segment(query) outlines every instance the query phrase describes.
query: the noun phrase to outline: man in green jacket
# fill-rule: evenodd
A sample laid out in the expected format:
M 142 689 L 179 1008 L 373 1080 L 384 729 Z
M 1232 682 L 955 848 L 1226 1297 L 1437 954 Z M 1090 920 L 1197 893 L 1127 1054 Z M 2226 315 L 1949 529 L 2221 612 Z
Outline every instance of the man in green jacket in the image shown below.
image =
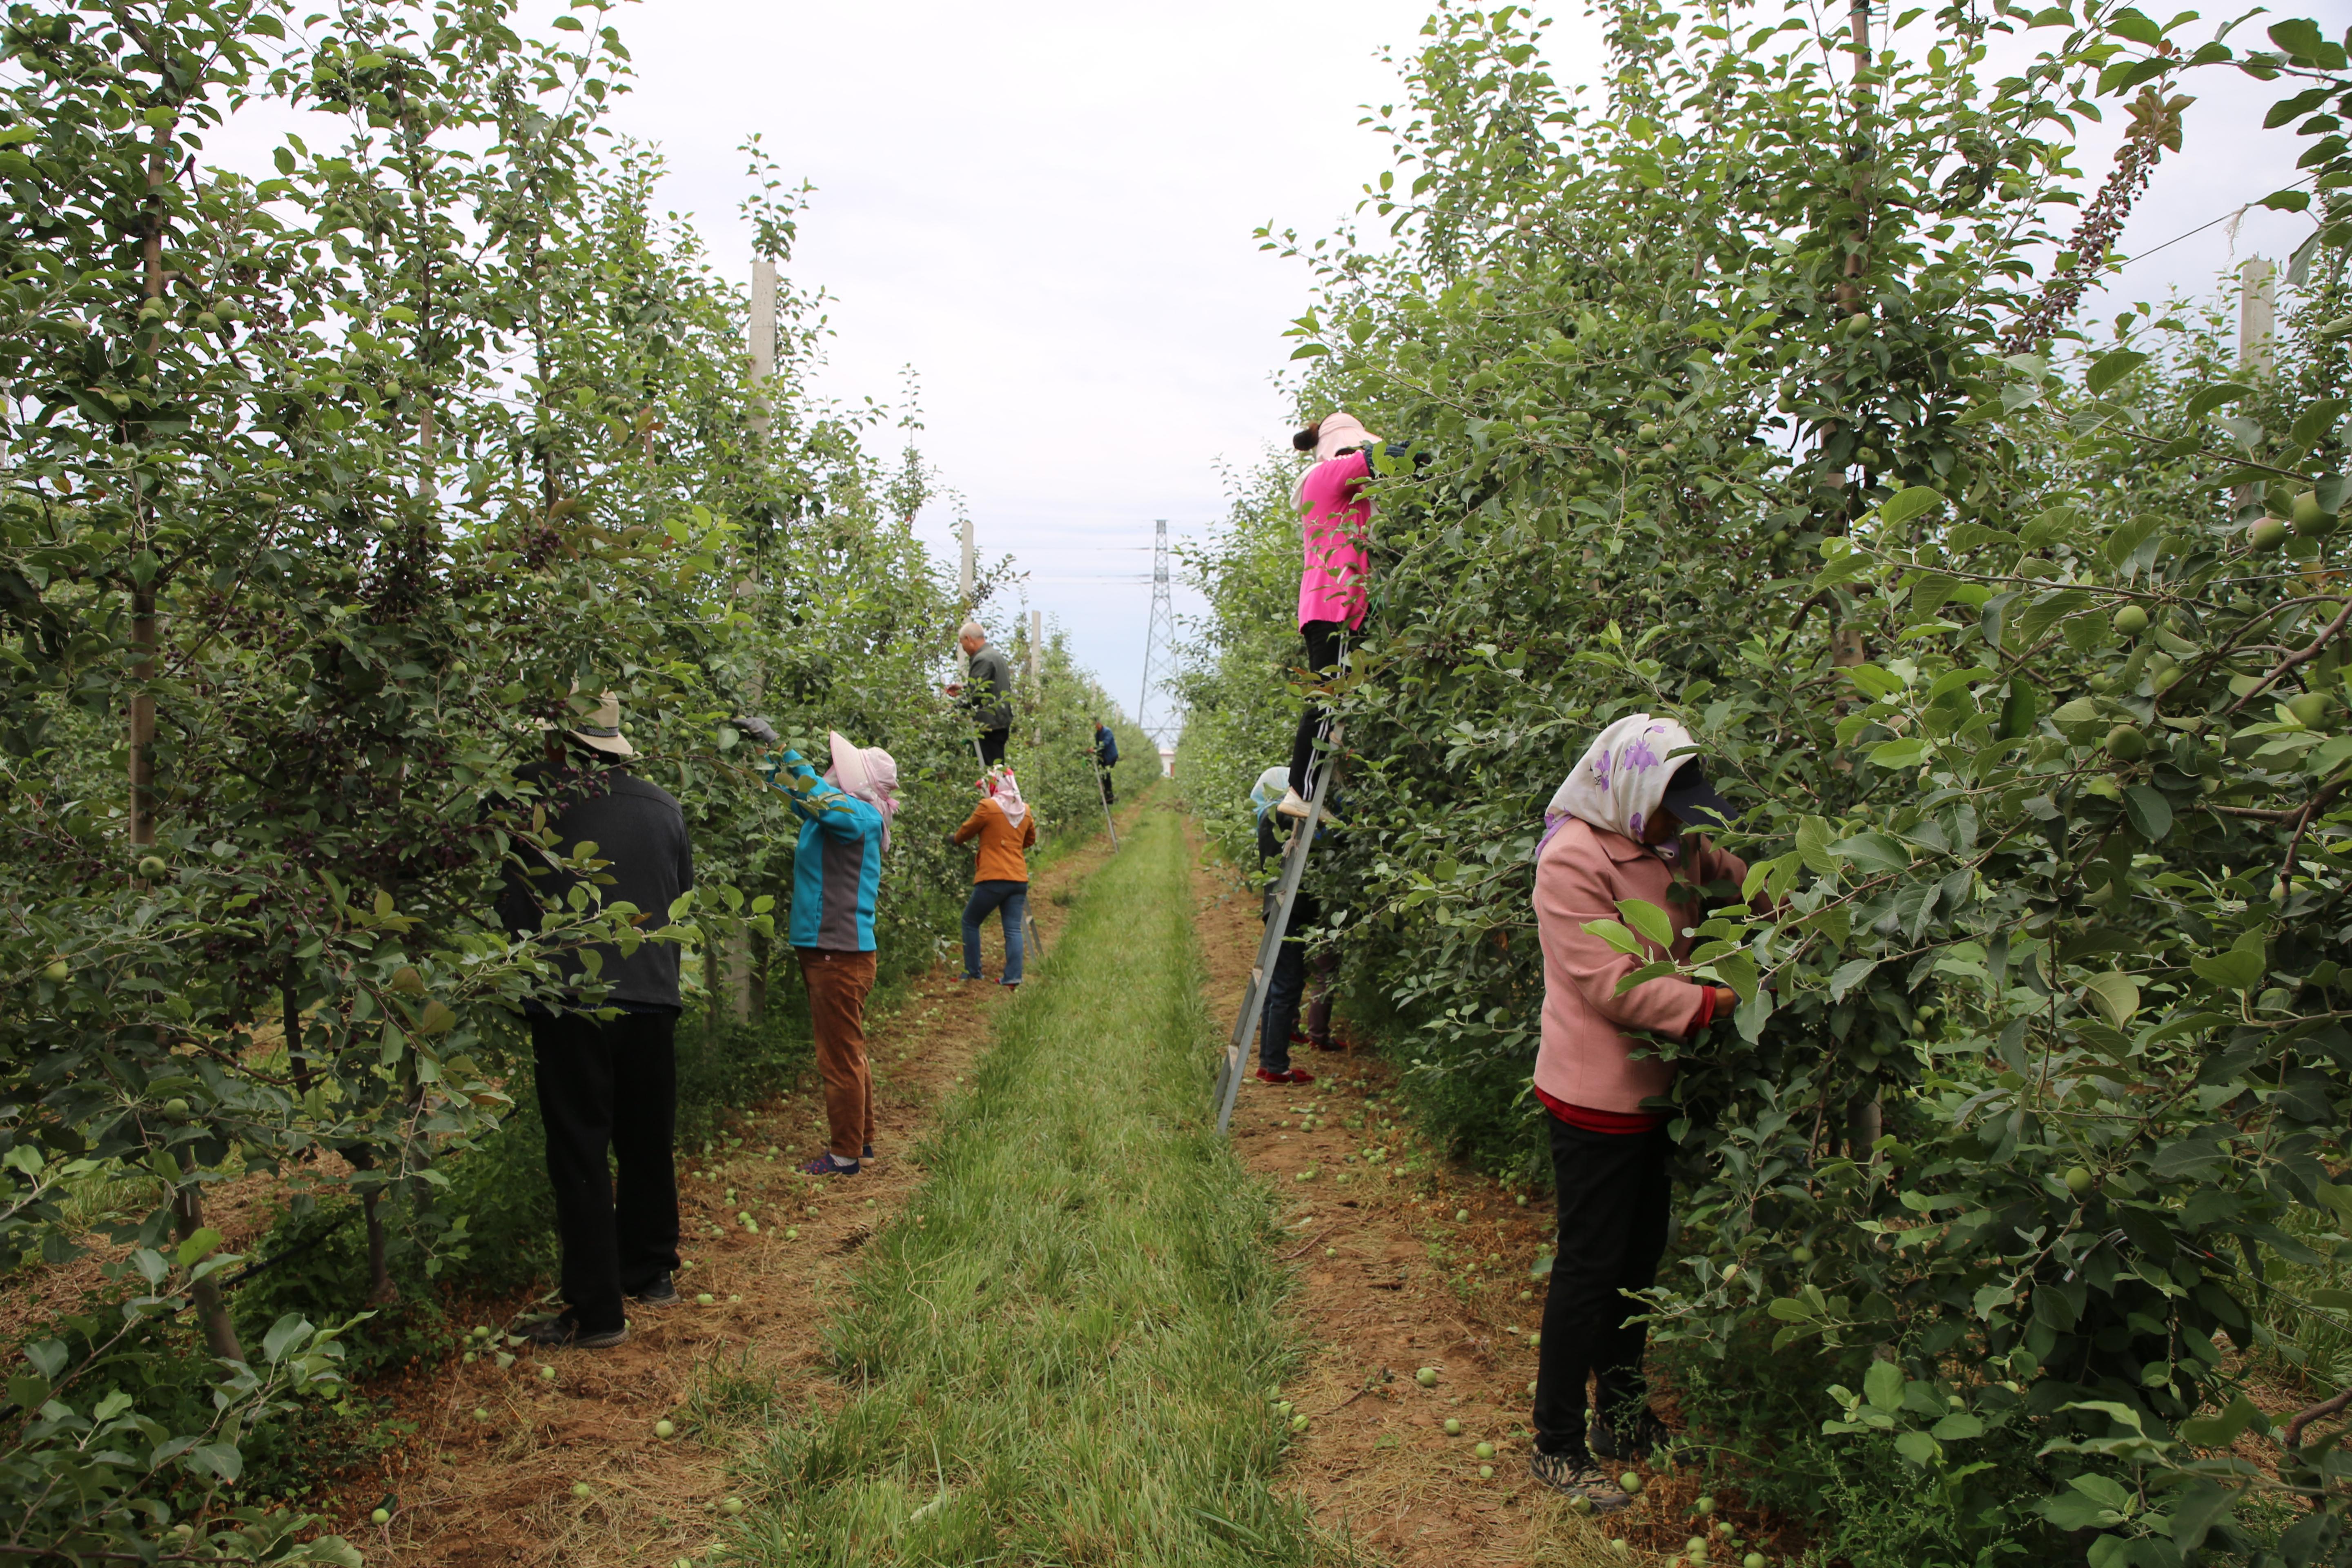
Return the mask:
M 960 629 L 959 643 L 970 660 L 967 683 L 947 686 L 948 695 L 960 697 L 979 728 L 979 747 L 983 769 L 1002 763 L 1013 720 L 1011 666 L 1003 654 L 988 642 L 984 630 L 976 621 L 967 621 Z

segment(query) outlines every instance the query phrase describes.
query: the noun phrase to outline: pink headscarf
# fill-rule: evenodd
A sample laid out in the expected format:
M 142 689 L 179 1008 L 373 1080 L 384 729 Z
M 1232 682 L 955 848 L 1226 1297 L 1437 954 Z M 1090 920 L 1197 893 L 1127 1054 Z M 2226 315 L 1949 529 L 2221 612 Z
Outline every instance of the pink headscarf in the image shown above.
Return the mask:
M 878 809 L 884 820 L 883 847 L 887 852 L 890 842 L 890 826 L 899 807 L 898 775 L 894 757 L 880 748 L 860 748 L 836 731 L 830 732 L 831 764 L 823 775 L 826 782 Z
M 1016 779 L 1010 767 L 1000 767 L 983 777 L 980 782 L 981 787 L 1003 813 L 1011 826 L 1018 829 L 1027 811 Z

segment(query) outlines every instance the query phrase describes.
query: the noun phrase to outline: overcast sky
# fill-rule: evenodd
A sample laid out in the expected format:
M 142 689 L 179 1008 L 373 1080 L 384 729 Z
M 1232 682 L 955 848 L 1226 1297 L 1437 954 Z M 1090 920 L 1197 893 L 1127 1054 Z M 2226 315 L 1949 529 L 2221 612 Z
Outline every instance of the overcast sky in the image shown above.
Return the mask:
M 1199 0 L 1182 7 L 1062 3 L 810 5 L 798 0 L 647 0 L 619 14 L 640 75 L 617 123 L 662 144 L 675 168 L 667 200 L 696 214 L 719 258 L 749 258 L 734 209 L 743 188 L 737 142 L 756 129 L 785 166 L 816 185 L 792 272 L 835 296 L 827 392 L 894 396 L 902 365 L 920 374 L 927 451 L 971 509 L 984 553 L 1013 552 L 1030 572 L 1029 602 L 1068 627 L 1079 655 L 1130 709 L 1139 694 L 1153 519 L 1196 534 L 1224 511 L 1220 465 L 1245 465 L 1287 432 L 1276 378 L 1292 346 L 1280 333 L 1307 302 L 1304 269 L 1260 251 L 1251 231 L 1263 222 L 1325 232 L 1384 164 L 1385 144 L 1360 125 L 1360 104 L 1395 101 L 1395 79 L 1379 47 L 1409 47 L 1427 10 L 1420 0 L 1364 0 L 1343 8 L 1284 0 Z M 2292 178 L 2293 137 L 2257 130 L 2271 88 L 2213 72 L 2199 82 L 2182 155 L 2167 160 L 2126 234 L 2126 250 L 2151 247 Z M 2206 283 L 2236 255 L 2282 252 L 2309 228 L 2307 220 L 2258 213 L 2174 245 L 2127 271 L 2126 298 Z M 1598 54 L 1579 17 L 1554 31 L 1550 54 L 1561 77 L 1588 76 Z M 952 512 L 940 506 L 922 521 L 926 534 L 952 550 Z M 2111 143 L 2084 149 L 2091 177 L 2104 174 Z
M 1381 47 L 1409 53 L 1426 12 L 1424 0 L 1361 0 L 1345 7 L 1292 0 L 1195 0 L 1182 7 L 1037 0 L 987 6 L 926 0 L 821 5 L 803 0 L 639 0 L 615 16 L 639 74 L 614 116 L 616 130 L 659 144 L 672 166 L 665 204 L 692 216 L 722 268 L 748 280 L 751 238 L 736 210 L 749 186 L 739 143 L 755 131 L 788 173 L 815 186 L 789 270 L 802 287 L 825 290 L 834 331 L 818 390 L 845 399 L 897 400 L 908 368 L 920 378 L 924 451 L 973 517 L 984 555 L 1012 554 L 1028 573 L 1025 604 L 992 608 L 993 629 L 1008 632 L 1018 608 L 1042 608 L 1131 713 L 1142 680 L 1154 519 L 1181 539 L 1213 528 L 1227 510 L 1224 475 L 1287 440 L 1284 329 L 1308 303 L 1306 268 L 1259 250 L 1257 226 L 1328 233 L 1387 163 L 1387 143 L 1360 124 L 1363 105 L 1397 102 L 1399 83 Z M 2212 221 L 2294 178 L 2299 139 L 2258 128 L 2277 90 L 2232 71 L 2198 78 L 2182 153 L 2166 158 L 2122 237 L 2136 260 L 2084 318 L 2177 288 L 2201 289 L 2250 253 L 2282 258 L 2312 227 L 2307 217 L 2253 211 L 2236 226 Z M 1556 76 L 1590 80 L 1601 58 L 1591 24 L 1573 15 L 1547 38 Z M 261 167 L 287 117 L 260 115 L 211 143 L 211 156 Z M 2094 183 L 2108 169 L 2118 114 L 2085 142 L 2079 163 Z M 919 521 L 946 563 L 954 559 L 955 507 L 941 503 Z M 2352 0 L 2330 0 L 2308 13 L 2340 30 Z M 560 0 L 530 0 L 543 22 Z

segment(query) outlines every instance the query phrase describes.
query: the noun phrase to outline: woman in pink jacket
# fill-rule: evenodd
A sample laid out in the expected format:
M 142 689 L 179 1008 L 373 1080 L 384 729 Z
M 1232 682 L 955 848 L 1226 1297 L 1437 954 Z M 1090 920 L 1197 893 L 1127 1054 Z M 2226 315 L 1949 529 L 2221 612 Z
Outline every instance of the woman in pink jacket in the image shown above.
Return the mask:
M 1624 1294 L 1652 1287 L 1666 1240 L 1669 1198 L 1667 1117 L 1646 1105 L 1669 1090 L 1675 1073 L 1638 1035 L 1686 1037 L 1733 1006 L 1733 992 L 1666 975 L 1618 993 L 1619 981 L 1642 964 L 1584 930 L 1588 922 L 1620 920 L 1619 900 L 1641 900 L 1667 912 L 1676 932 L 1698 924 L 1698 889 L 1714 881 L 1742 882 L 1746 865 L 1685 828 L 1734 816 L 1708 784 L 1688 731 L 1676 721 L 1637 713 L 1611 724 L 1593 743 L 1547 807 L 1547 834 L 1538 847 L 1534 898 L 1547 982 L 1533 1092 L 1549 1111 L 1559 1233 L 1543 1319 L 1530 1471 L 1540 1483 L 1608 1509 L 1627 1500 L 1600 1462 L 1640 1456 L 1669 1436 L 1649 1406 L 1643 1368 L 1645 1326 L 1626 1320 L 1643 1309 Z M 1587 1429 L 1587 1376 L 1596 1380 L 1595 1409 Z M 1677 935 L 1672 955 L 1686 956 L 1694 939 Z
M 1302 475 L 1293 495 L 1301 523 L 1303 561 L 1297 612 L 1311 686 L 1342 660 L 1347 635 L 1360 628 L 1366 615 L 1370 501 L 1363 488 L 1371 475 L 1370 454 L 1378 440 L 1352 415 L 1338 410 L 1294 435 L 1294 447 L 1314 454 L 1315 461 Z M 1310 699 L 1303 709 L 1295 736 L 1286 791 L 1275 808 L 1286 816 L 1307 816 L 1317 737 L 1324 715 L 1320 705 Z

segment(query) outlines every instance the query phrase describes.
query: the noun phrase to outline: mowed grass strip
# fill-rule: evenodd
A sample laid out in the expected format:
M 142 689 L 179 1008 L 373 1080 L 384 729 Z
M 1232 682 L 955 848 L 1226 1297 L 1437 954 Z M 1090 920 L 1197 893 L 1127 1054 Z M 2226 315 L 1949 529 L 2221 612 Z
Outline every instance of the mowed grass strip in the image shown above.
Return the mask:
M 827 1342 L 848 1395 L 837 1412 L 779 1425 L 747 1466 L 756 1500 L 730 1546 L 751 1563 L 1284 1563 L 1313 1561 L 1316 1537 L 1299 1505 L 1269 1491 L 1287 1428 L 1267 1402 L 1295 1352 L 1277 1309 L 1287 1287 L 1269 1200 L 1209 1127 L 1203 1047 L 1211 1027 L 1198 985 L 1184 842 L 1173 812 L 1159 809 L 1092 878 L 1038 984 L 1003 1013 L 999 1041 L 923 1154 L 929 1174 L 904 1219 L 877 1239 Z

